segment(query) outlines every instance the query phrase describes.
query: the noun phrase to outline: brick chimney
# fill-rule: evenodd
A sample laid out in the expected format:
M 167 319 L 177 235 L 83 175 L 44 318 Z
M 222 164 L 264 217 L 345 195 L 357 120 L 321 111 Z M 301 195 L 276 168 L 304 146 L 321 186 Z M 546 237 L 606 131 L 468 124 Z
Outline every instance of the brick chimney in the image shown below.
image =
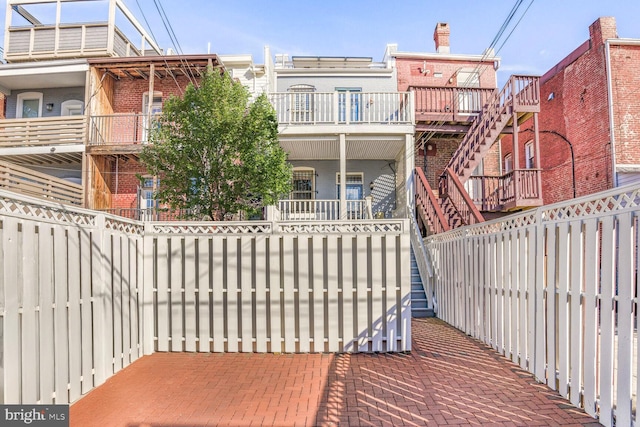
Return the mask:
M 614 38 L 618 38 L 617 33 L 616 22 L 614 17 L 600 17 L 589 27 L 590 37 L 594 45 L 599 45 L 603 44 L 605 40 Z
M 450 40 L 449 42 L 450 34 L 450 29 L 448 23 L 437 23 L 434 33 L 434 38 L 436 50 L 439 53 L 450 53 Z

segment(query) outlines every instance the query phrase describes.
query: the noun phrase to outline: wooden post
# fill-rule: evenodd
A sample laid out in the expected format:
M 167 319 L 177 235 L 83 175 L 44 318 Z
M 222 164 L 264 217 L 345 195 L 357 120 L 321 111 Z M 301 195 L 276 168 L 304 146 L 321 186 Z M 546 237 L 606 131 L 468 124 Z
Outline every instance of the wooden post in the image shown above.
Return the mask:
M 542 189 L 541 176 L 542 170 L 540 158 L 540 150 L 539 129 L 539 125 L 538 114 L 540 113 L 535 112 L 533 116 L 534 124 L 534 138 L 535 162 L 534 167 L 539 170 L 536 175 L 537 197 L 541 199 L 543 198 Z
M 340 219 L 344 221 L 347 217 L 346 196 L 346 137 L 344 133 L 339 135 L 340 169 Z

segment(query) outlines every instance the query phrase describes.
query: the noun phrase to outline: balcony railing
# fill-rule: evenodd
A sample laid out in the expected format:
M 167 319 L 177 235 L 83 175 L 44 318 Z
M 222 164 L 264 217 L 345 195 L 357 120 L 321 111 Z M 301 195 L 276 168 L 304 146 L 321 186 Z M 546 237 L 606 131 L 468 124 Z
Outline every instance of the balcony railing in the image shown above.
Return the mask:
M 491 97 L 495 93 L 495 89 L 444 87 L 412 86 L 408 89 L 415 95 L 415 103 L 416 119 L 419 121 L 441 120 L 452 121 L 471 121 L 475 115 L 479 114 L 486 105 Z
M 292 221 L 341 220 L 340 200 L 330 199 L 325 200 L 317 199 L 311 200 L 280 200 L 277 205 L 278 209 L 279 219 L 285 221 Z M 363 219 L 372 219 L 371 204 L 371 199 L 366 199 L 362 200 L 346 200 L 346 219 L 350 220 Z
M 77 116 L 69 116 L 67 117 L 16 119 L 8 119 L 0 120 L 0 147 L 4 148 L 13 147 L 38 146 L 60 145 L 67 144 L 71 145 L 76 144 L 84 145 L 85 141 L 86 127 L 86 118 Z
M 148 130 L 147 123 L 149 119 L 147 115 L 143 114 L 113 114 L 109 115 L 91 116 L 89 134 L 89 145 L 117 145 L 140 144 L 146 143 L 148 139 Z
M 522 169 L 520 170 L 514 170 L 502 176 L 471 176 L 466 184 L 467 189 L 475 205 L 482 211 L 502 211 L 515 208 L 538 206 L 542 205 L 542 199 L 540 190 L 538 176 L 540 173 L 540 169 Z
M 7 61 L 18 61 L 27 59 L 77 57 L 116 56 L 122 57 L 129 56 L 143 56 L 145 52 L 135 46 L 121 31 L 116 28 L 114 33 L 112 47 L 109 42 L 109 26 L 107 22 L 102 23 L 47 25 L 28 27 L 12 27 L 8 29 L 9 41 L 6 56 Z M 151 48 L 146 53 L 158 54 Z
M 316 92 L 288 92 L 284 93 L 273 93 L 269 95 L 270 100 L 276 111 L 279 124 L 413 124 L 414 118 L 412 96 L 411 92 L 394 92 L 390 93 L 374 92 L 332 92 L 328 93 Z
M 0 189 L 6 190 L 38 198 L 60 203 L 79 206 L 83 205 L 83 186 L 65 180 L 57 178 L 6 162 L 0 161 Z

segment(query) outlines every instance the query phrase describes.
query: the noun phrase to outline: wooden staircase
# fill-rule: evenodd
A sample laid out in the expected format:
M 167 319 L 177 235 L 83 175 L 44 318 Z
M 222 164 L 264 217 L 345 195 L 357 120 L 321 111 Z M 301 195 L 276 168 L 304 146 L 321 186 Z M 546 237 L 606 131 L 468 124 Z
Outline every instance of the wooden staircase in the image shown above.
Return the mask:
M 534 113 L 540 111 L 539 92 L 539 78 L 531 76 L 511 76 L 510 80 L 501 91 L 496 93 L 490 100 L 482 112 L 476 119 L 467 133 L 447 166 L 457 175 L 463 184 L 471 175 L 501 133 L 511 129 L 527 119 Z
M 440 178 L 438 197 L 434 194 L 422 171 L 418 167 L 415 173 L 416 193 L 416 208 L 418 216 L 424 226 L 432 233 L 439 233 L 462 226 L 485 221 L 473 200 L 464 188 L 464 184 L 469 178 L 501 134 L 512 131 L 516 135 L 518 125 L 540 110 L 539 93 L 539 78 L 530 76 L 512 76 L 503 89 L 492 96 L 463 139 Z M 515 192 L 519 191 L 518 180 L 508 181 Z

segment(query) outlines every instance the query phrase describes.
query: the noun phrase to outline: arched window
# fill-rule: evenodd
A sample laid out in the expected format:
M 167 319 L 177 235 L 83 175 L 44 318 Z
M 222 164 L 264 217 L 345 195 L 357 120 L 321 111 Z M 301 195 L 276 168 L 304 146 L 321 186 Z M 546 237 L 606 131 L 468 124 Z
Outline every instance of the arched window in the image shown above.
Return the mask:
M 78 100 L 68 100 L 61 103 L 61 116 L 77 116 L 83 114 L 84 105 L 82 101 Z

